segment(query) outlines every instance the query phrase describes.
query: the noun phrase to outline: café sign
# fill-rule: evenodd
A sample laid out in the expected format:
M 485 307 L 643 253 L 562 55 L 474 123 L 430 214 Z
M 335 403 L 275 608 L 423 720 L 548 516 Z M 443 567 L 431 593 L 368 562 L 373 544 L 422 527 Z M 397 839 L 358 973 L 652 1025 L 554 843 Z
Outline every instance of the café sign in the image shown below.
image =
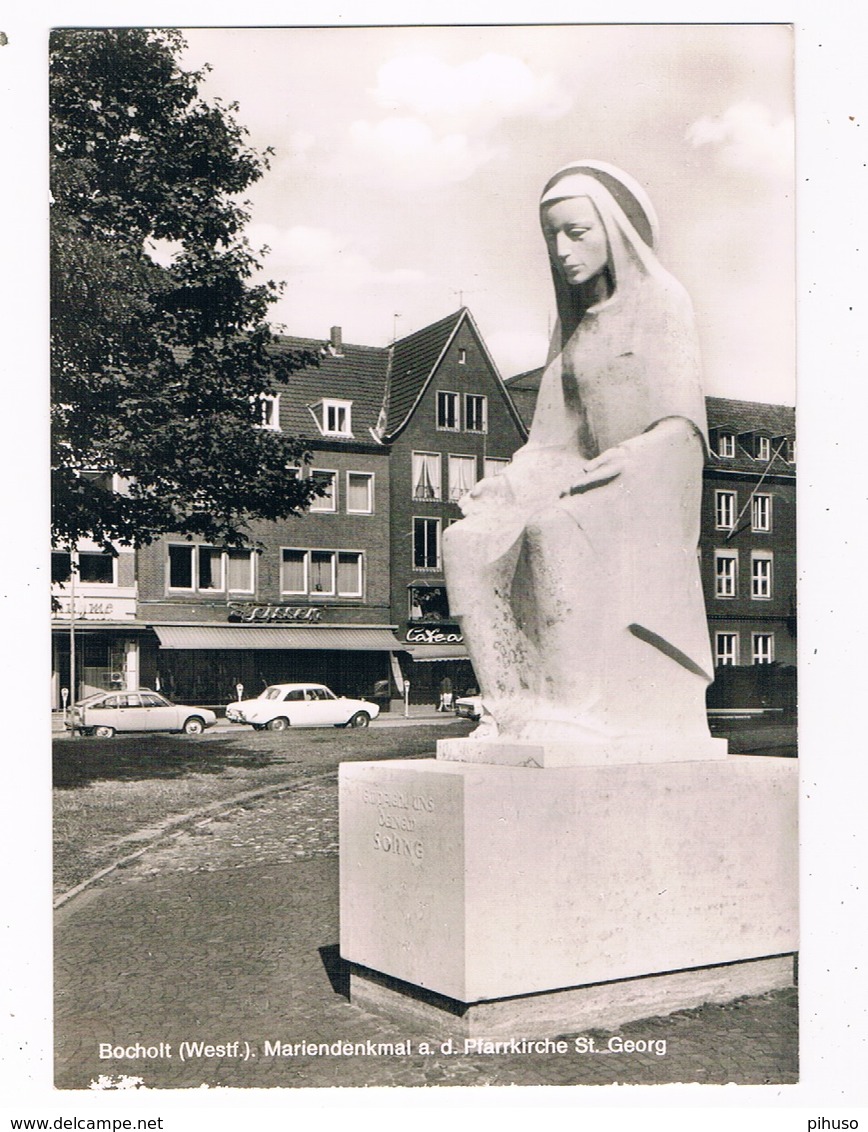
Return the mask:
M 230 602 L 228 616 L 229 622 L 260 623 L 315 623 L 320 621 L 322 616 L 322 608 L 310 606 L 298 606 L 279 604 L 258 604 L 251 602 Z
M 405 639 L 407 643 L 418 644 L 463 644 L 463 634 L 458 630 L 448 631 L 441 628 L 433 628 L 415 627 L 407 631 Z

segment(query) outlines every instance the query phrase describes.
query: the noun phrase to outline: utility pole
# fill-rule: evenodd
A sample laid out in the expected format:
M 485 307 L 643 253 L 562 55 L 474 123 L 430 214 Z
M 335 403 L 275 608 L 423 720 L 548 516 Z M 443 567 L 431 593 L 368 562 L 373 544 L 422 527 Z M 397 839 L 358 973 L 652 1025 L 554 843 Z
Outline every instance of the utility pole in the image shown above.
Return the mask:
M 70 549 L 70 617 L 69 640 L 70 662 L 70 708 L 76 703 L 76 652 L 75 629 L 75 581 L 76 565 L 73 561 L 73 553 Z M 74 727 L 70 729 L 70 737 L 75 739 L 76 733 Z

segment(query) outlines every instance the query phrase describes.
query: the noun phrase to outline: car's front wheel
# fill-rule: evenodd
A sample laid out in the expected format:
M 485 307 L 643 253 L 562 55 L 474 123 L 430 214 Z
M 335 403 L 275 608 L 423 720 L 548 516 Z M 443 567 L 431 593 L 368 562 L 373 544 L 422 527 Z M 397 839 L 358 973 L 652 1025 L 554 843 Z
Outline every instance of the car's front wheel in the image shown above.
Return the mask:
M 353 728 L 363 728 L 368 726 L 370 722 L 370 717 L 365 711 L 359 711 L 350 719 L 349 726 Z
M 289 721 L 284 717 L 278 717 L 268 722 L 267 726 L 270 731 L 285 731 L 289 726 Z
M 93 729 L 93 735 L 98 738 L 110 738 L 114 736 L 115 730 L 113 727 L 105 725 L 99 725 Z
M 185 722 L 183 728 L 183 732 L 188 735 L 197 735 L 202 733 L 205 728 L 204 721 L 198 717 L 190 717 Z

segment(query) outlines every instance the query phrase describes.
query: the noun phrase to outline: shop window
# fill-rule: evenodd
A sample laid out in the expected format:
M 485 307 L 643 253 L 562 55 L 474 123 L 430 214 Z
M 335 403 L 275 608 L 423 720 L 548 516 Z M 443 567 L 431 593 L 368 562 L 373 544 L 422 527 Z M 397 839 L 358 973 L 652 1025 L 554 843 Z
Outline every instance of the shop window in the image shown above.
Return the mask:
M 727 632 L 718 632 L 715 636 L 715 662 L 717 666 L 734 666 L 738 664 L 738 649 L 739 639 L 737 633 Z
M 316 497 L 312 500 L 309 510 L 313 512 L 335 512 L 337 508 L 337 471 L 312 469 L 311 478 L 319 485 L 325 489 L 324 494 Z
M 410 586 L 408 591 L 409 605 L 409 619 L 416 621 L 438 622 L 450 620 L 450 615 L 447 591 L 444 586 Z
M 346 508 L 348 513 L 359 514 L 371 514 L 374 510 L 374 477 L 373 473 L 347 472 L 347 497 Z
M 441 499 L 441 457 L 439 453 L 412 452 L 412 485 L 413 499 L 424 501 Z
M 715 525 L 717 529 L 732 530 L 735 524 L 735 520 L 737 504 L 737 493 L 729 490 L 716 490 L 715 495 Z
M 487 432 L 487 398 L 481 395 L 465 394 L 465 431 Z
M 440 519 L 420 518 L 413 519 L 413 537 L 414 541 L 413 554 L 414 567 L 420 569 L 435 569 L 440 567 Z
M 738 557 L 736 552 L 715 551 L 715 597 L 720 598 L 733 598 L 737 596 L 738 578 Z
M 457 392 L 437 391 L 437 429 L 455 431 L 459 429 L 458 413 L 459 409 L 459 396 Z
M 448 455 L 449 499 L 456 502 L 464 495 L 473 488 L 476 482 L 476 457 L 471 455 Z
M 752 633 L 752 643 L 753 665 L 772 664 L 774 660 L 774 634 L 765 632 Z
M 772 528 L 772 494 L 754 494 L 751 503 L 751 527 L 753 532 L 769 532 Z
M 751 599 L 762 600 L 772 598 L 773 574 L 773 557 L 771 551 L 754 551 L 751 555 Z

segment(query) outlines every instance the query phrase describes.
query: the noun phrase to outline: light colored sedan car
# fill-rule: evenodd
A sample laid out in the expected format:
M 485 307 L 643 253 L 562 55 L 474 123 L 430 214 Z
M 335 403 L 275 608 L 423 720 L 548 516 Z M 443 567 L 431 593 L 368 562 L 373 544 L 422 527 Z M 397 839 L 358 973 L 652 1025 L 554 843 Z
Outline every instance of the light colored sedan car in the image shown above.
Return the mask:
M 158 693 L 147 689 L 140 689 L 135 692 L 116 692 L 95 694 L 75 704 L 72 709 L 70 728 L 102 738 L 109 738 L 117 732 L 172 731 L 193 735 L 201 733 L 216 722 L 216 713 L 206 708 L 174 704 Z
M 273 685 L 265 689 L 258 698 L 231 703 L 226 708 L 226 716 L 230 721 L 252 724 L 253 728 L 280 731 L 290 727 L 366 727 L 379 713 L 378 705 L 369 701 L 336 696 L 328 687 L 320 684 L 289 683 Z

